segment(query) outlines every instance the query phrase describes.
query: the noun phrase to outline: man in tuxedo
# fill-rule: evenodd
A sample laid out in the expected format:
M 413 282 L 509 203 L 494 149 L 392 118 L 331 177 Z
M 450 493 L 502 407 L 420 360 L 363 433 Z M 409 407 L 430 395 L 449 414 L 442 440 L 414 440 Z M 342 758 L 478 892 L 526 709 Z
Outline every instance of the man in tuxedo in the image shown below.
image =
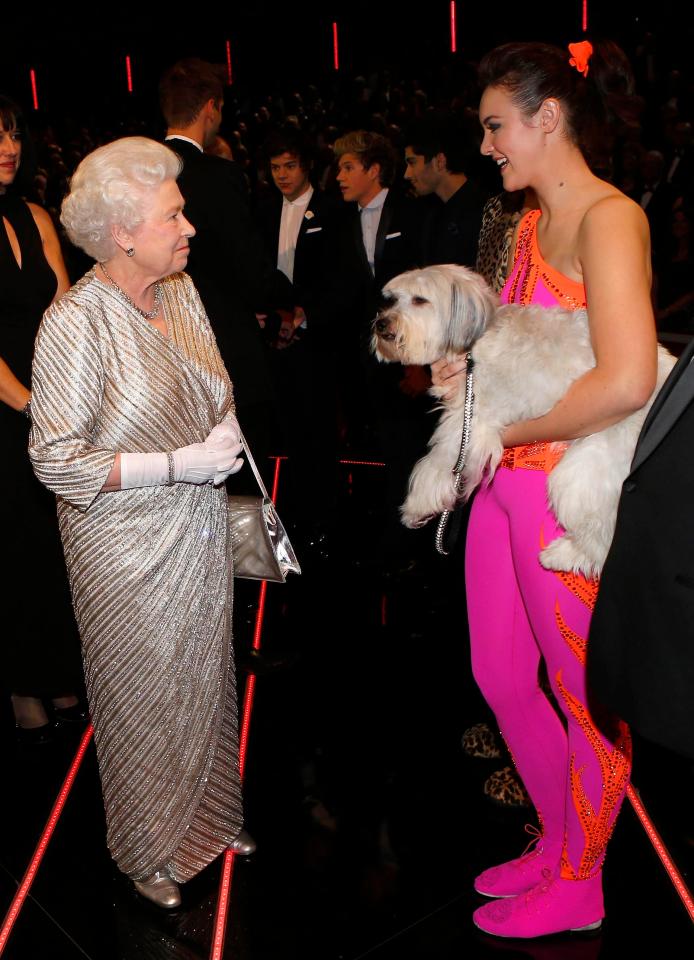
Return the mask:
M 330 281 L 337 201 L 312 185 L 313 145 L 297 127 L 289 126 L 271 133 L 263 148 L 274 190 L 260 201 L 256 216 L 264 244 L 266 260 L 276 266 L 275 274 L 265 291 L 258 311 L 268 315 L 266 328 L 272 348 L 271 363 L 281 398 L 280 418 L 289 459 L 290 511 L 296 522 L 298 539 L 324 553 L 334 513 L 337 448 L 337 409 L 334 371 L 336 358 L 333 293 Z M 271 322 L 273 314 L 280 319 L 279 328 Z
M 452 118 L 431 114 L 414 123 L 406 133 L 405 162 L 405 178 L 411 185 L 418 197 L 430 198 L 429 216 L 423 231 L 423 261 L 426 265 L 455 263 L 474 268 L 476 261 L 478 244 L 485 198 L 484 192 L 466 173 L 473 161 L 473 151 L 478 151 L 464 127 Z
M 588 647 L 589 680 L 597 699 L 632 725 L 644 738 L 694 760 L 694 511 L 692 504 L 694 481 L 694 341 L 688 345 L 653 404 L 642 429 L 629 474 L 622 489 L 614 538 L 603 572 L 592 622 Z
M 274 440 L 274 407 L 272 382 L 260 328 L 255 316 L 255 305 L 260 299 L 266 273 L 260 238 L 251 221 L 245 177 L 235 162 L 202 152 L 214 141 L 221 125 L 224 90 L 223 69 L 196 58 L 178 62 L 166 71 L 159 84 L 160 105 L 167 124 L 166 142 L 182 159 L 184 164 L 178 183 L 186 203 L 186 215 L 197 230 L 192 240 L 187 269 L 199 292 L 233 383 L 238 417 L 261 469 L 265 468 Z
M 295 127 L 289 126 L 271 134 L 264 146 L 264 153 L 275 189 L 259 203 L 257 216 L 264 244 L 266 259 L 276 265 L 279 275 L 265 294 L 265 306 L 284 312 L 278 335 L 280 348 L 285 348 L 294 343 L 310 343 L 329 352 L 334 331 L 332 320 L 330 276 L 331 268 L 331 241 L 334 237 L 337 202 L 312 185 L 313 148 L 307 137 Z
M 421 204 L 393 190 L 398 156 L 389 141 L 381 135 L 365 131 L 353 131 L 335 141 L 335 153 L 338 159 L 337 182 L 346 205 L 339 232 L 337 256 L 341 376 L 345 392 L 351 399 L 349 414 L 350 435 L 361 454 L 369 438 L 359 431 L 369 421 L 377 434 L 378 448 L 372 452 L 383 457 L 387 465 L 386 523 L 382 544 L 382 560 L 388 566 L 405 561 L 414 538 L 400 524 L 398 508 L 404 498 L 408 477 L 416 459 L 424 453 L 432 425 L 426 415 L 431 403 L 426 394 L 430 381 L 424 368 L 378 363 L 370 351 L 371 325 L 377 313 L 382 288 L 391 278 L 420 264 Z

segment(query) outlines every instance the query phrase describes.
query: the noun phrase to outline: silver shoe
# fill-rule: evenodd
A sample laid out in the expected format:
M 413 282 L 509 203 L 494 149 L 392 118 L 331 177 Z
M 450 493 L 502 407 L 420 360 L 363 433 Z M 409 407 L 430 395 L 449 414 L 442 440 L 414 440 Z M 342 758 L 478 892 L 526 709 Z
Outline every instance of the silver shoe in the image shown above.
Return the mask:
M 135 888 L 141 895 L 162 908 L 172 909 L 181 905 L 180 889 L 174 880 L 164 871 L 158 871 L 150 877 L 140 881 L 133 881 Z
M 248 856 L 254 853 L 257 847 L 256 843 L 247 831 L 242 829 L 236 838 L 231 843 L 228 848 L 231 851 L 240 856 Z

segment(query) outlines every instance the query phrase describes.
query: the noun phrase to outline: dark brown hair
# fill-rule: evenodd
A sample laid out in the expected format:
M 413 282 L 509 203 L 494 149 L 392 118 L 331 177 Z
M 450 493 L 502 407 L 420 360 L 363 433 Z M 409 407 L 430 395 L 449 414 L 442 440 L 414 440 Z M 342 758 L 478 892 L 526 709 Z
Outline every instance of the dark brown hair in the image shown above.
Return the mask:
M 314 146 L 304 132 L 291 125 L 286 125 L 274 131 L 267 138 L 263 146 L 263 151 L 265 158 L 268 163 L 274 158 L 286 153 L 297 158 L 302 169 L 307 172 L 311 169 L 313 162 Z
M 168 69 L 160 80 L 159 89 L 160 106 L 168 127 L 184 128 L 190 126 L 197 118 L 205 104 L 211 99 L 218 105 L 223 101 L 225 81 L 224 68 L 196 58 L 189 58 L 178 62 Z
M 568 136 L 579 146 L 589 161 L 595 161 L 608 150 L 620 126 L 636 123 L 641 103 L 634 95 L 634 79 L 628 59 L 619 46 L 612 41 L 592 40 L 593 49 L 586 77 L 571 65 L 569 51 L 545 43 L 509 43 L 494 49 L 481 60 L 478 77 L 482 88 L 492 86 L 506 89 L 517 106 L 528 117 L 536 114 L 545 99 L 554 98 L 562 103 Z
M 0 125 L 4 131 L 16 131 L 20 134 L 21 142 L 21 161 L 14 181 L 8 190 L 33 200 L 33 180 L 36 170 L 36 158 L 33 143 L 30 137 L 26 121 L 20 106 L 4 95 L 0 95 Z

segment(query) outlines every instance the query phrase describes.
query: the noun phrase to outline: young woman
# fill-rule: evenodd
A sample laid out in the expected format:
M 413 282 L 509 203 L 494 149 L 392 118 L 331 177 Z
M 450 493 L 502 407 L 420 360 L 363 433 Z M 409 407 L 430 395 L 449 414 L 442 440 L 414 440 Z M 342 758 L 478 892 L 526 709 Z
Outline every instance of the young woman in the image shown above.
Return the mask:
M 506 453 L 491 484 L 480 489 L 472 509 L 468 535 L 466 576 L 474 674 L 495 715 L 537 812 L 542 832 L 530 853 L 485 871 L 474 881 L 477 892 L 498 899 L 476 910 L 474 922 L 487 933 L 508 937 L 533 937 L 571 929 L 599 927 L 604 915 L 601 874 L 605 850 L 626 788 L 630 767 L 629 731 L 614 719 L 596 716 L 585 685 L 586 638 L 598 584 L 572 574 L 558 574 L 541 568 L 537 553 L 561 532 L 547 504 L 546 477 L 561 456 L 561 442 L 594 433 L 644 405 L 655 386 L 656 342 L 650 295 L 649 227 L 641 209 L 613 186 L 592 174 L 587 158 L 596 131 L 605 139 L 615 91 L 621 103 L 629 92 L 630 74 L 623 53 L 611 43 L 594 48 L 586 41 L 567 52 L 544 44 L 508 44 L 489 53 L 481 63 L 483 153 L 499 166 L 506 191 L 533 188 L 539 205 L 519 223 L 514 266 L 501 295 L 503 301 L 588 309 L 596 366 L 576 381 L 553 409 L 543 417 L 510 425 L 505 434 Z M 538 683 L 539 657 L 544 658 L 553 692 L 564 717 L 563 723 Z M 457 389 L 460 364 L 435 364 L 434 381 Z
M 54 720 L 67 722 L 87 719 L 75 693 L 82 684 L 78 641 L 56 521 L 54 500 L 33 477 L 27 451 L 29 428 L 29 412 L 31 365 L 35 337 L 44 310 L 70 287 L 57 236 L 48 213 L 36 204 L 24 202 L 23 193 L 31 183 L 31 148 L 24 119 L 17 105 L 0 95 L 0 371 L 0 430 L 4 460 L 0 478 L 0 517 L 5 543 L 0 567 L 3 610 L 8 627 L 1 660 L 3 676 L 11 694 L 18 741 L 26 746 L 46 744 L 54 737 Z

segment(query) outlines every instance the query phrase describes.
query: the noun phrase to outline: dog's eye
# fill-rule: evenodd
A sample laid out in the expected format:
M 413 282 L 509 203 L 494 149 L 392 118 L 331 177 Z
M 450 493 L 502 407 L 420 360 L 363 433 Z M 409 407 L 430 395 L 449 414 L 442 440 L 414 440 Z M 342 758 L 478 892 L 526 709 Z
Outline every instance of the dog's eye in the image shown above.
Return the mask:
M 417 306 L 429 304 L 429 300 L 421 296 L 414 296 L 412 299 L 412 304 Z

